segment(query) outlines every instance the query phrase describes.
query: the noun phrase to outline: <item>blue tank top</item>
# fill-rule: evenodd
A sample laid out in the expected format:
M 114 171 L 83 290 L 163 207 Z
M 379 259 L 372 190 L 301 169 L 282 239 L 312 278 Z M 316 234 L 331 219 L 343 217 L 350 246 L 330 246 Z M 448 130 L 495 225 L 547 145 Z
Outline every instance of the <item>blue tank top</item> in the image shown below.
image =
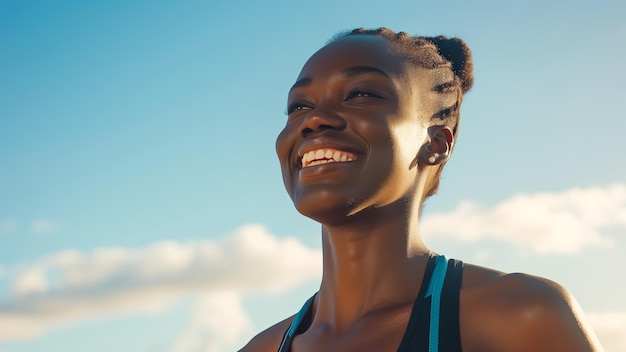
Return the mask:
M 461 352 L 461 347 L 459 320 L 459 296 L 461 285 L 463 262 L 452 259 L 448 260 L 443 256 L 434 256 L 429 259 L 421 286 L 413 307 L 403 338 L 397 351 L 402 352 Z M 289 328 L 285 333 L 278 352 L 289 352 L 293 338 L 307 330 L 311 323 L 314 295 L 303 306 L 295 316 Z

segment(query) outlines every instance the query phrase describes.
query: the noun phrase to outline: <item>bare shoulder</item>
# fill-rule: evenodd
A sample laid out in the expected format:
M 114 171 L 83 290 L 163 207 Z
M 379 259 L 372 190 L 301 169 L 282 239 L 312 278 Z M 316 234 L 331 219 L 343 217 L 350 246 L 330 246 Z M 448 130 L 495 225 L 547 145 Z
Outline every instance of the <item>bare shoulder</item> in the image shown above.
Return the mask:
M 285 333 L 289 327 L 294 316 L 292 316 L 276 324 L 261 332 L 257 335 L 238 352 L 276 352 L 279 350 L 280 344 Z
M 518 273 L 508 274 L 482 267 L 466 264 L 464 268 L 460 315 L 462 339 L 465 351 L 560 351 L 603 351 L 592 331 L 585 322 L 584 314 L 571 294 L 559 284 L 541 277 Z

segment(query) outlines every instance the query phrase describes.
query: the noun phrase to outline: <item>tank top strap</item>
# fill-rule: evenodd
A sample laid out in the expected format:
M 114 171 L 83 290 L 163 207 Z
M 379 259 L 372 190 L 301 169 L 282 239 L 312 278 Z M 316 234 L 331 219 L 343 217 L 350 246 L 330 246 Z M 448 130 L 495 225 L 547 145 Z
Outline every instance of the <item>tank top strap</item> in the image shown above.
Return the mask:
M 426 294 L 430 286 L 438 256 L 431 255 L 426 266 L 419 291 L 415 299 L 404 334 L 397 351 L 402 352 L 414 351 L 419 352 L 426 351 L 427 347 L 428 331 L 428 316 L 430 309 L 430 300 L 426 300 Z
M 460 292 L 462 283 L 463 265 L 462 261 L 453 259 L 449 259 L 447 263 L 447 273 L 441 295 L 440 315 L 439 326 L 440 333 L 439 346 L 439 351 L 446 352 L 462 352 L 459 315 L 460 303 Z
M 429 352 L 438 352 L 439 350 L 440 312 L 441 302 L 443 287 L 446 277 L 448 266 L 448 260 L 444 255 L 436 257 L 435 267 L 432 274 L 428 288 L 426 292 L 425 298 L 431 297 L 430 317 L 429 328 Z
M 403 340 L 399 347 L 397 352 L 461 352 L 459 317 L 459 303 L 462 274 L 462 262 L 454 259 L 448 259 L 443 256 L 438 255 L 431 258 L 423 279 L 422 289 L 415 302 Z
M 292 340 L 298 331 L 301 323 L 305 320 L 310 319 L 311 312 L 312 306 L 313 301 L 316 295 L 316 294 L 307 300 L 298 313 L 294 317 L 288 329 L 284 334 L 283 339 L 279 348 L 278 352 L 289 352 L 291 346 Z

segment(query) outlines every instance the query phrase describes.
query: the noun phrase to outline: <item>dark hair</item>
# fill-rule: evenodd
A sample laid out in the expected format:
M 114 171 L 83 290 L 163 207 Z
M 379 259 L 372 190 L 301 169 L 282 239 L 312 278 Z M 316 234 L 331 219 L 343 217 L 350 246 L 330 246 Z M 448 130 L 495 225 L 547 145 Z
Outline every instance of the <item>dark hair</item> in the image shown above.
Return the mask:
M 431 37 L 412 36 L 404 32 L 395 32 L 385 27 L 376 29 L 355 29 L 350 32 L 340 34 L 333 39 L 356 35 L 375 35 L 385 39 L 397 50 L 418 66 L 429 69 L 449 67 L 455 77 L 454 81 L 437 87 L 438 92 L 444 93 L 457 92 L 457 102 L 450 107 L 438 112 L 435 116 L 444 121 L 452 130 L 455 136 L 457 135 L 462 95 L 471 89 L 473 82 L 473 67 L 470 50 L 464 41 L 459 38 L 448 38 L 443 36 Z M 440 182 L 440 176 L 445 163 L 441 163 L 432 183 L 429 187 L 425 197 L 429 197 L 437 192 Z

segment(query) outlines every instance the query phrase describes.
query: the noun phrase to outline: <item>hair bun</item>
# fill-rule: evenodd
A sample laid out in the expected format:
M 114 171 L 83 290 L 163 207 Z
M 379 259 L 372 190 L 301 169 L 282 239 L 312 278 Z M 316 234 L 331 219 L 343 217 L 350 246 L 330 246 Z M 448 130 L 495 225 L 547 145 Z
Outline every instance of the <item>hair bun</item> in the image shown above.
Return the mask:
M 446 59 L 451 62 L 453 71 L 460 79 L 463 93 L 467 92 L 472 87 L 473 81 L 473 66 L 470 49 L 464 41 L 459 38 L 453 38 L 449 39 L 444 36 L 438 36 L 436 37 L 425 37 L 425 39 L 433 43 L 437 47 L 440 54 Z

